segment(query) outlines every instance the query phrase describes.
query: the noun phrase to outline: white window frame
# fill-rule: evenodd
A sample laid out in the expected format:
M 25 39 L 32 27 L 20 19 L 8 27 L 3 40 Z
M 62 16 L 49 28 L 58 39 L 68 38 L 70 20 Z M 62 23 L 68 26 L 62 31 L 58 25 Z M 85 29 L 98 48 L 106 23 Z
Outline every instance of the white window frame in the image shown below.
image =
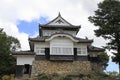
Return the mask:
M 73 55 L 73 48 L 72 47 L 68 47 L 56 46 L 52 46 L 50 50 L 50 54 L 53 55 Z M 56 50 L 55 51 L 52 49 L 56 48 Z M 64 50 L 67 49 L 69 50 Z M 58 51 L 58 49 L 59 49 L 59 50 Z M 65 51 L 66 51 L 66 52 L 65 53 Z
M 87 52 L 87 48 L 85 47 L 78 47 L 77 50 L 77 55 L 88 55 Z
M 41 47 L 37 46 L 35 49 L 36 54 L 39 55 L 45 55 L 45 47 Z

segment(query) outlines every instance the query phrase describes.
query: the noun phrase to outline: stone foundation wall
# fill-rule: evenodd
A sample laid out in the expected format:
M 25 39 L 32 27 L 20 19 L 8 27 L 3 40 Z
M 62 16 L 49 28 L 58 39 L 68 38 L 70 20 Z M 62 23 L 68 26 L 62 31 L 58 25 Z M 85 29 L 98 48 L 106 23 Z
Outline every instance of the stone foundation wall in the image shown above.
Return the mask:
M 103 69 L 102 65 L 99 64 L 95 62 L 91 62 L 91 69 L 94 71 L 99 72 L 103 72 L 104 69 Z
M 48 74 L 57 73 L 62 73 L 77 72 L 86 72 L 91 71 L 91 66 L 89 61 L 80 61 L 66 62 L 58 62 L 60 61 L 56 62 L 58 61 L 54 62 L 52 61 L 48 61 L 42 60 L 44 61 L 33 61 L 32 70 L 31 76 L 35 76 L 36 75 L 40 72 L 43 72 Z

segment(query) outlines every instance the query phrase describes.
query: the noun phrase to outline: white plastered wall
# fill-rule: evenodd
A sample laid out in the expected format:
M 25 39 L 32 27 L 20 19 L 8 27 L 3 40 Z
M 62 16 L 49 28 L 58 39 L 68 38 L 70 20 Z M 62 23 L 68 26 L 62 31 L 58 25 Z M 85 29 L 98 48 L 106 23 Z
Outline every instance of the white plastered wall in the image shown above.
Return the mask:
M 53 38 L 50 42 L 50 54 L 53 55 L 73 55 L 73 43 L 71 39 L 66 37 L 57 37 Z M 71 54 L 61 54 L 63 53 L 59 54 L 56 54 L 52 53 L 52 48 L 54 47 L 67 48 L 71 48 Z
M 43 48 L 45 48 L 43 49 L 50 47 L 49 44 L 49 42 L 38 42 L 34 43 L 34 51 L 36 54 L 37 55 L 45 55 L 45 53 L 39 53 L 37 52 L 37 48 L 40 48 L 38 49 Z
M 34 59 L 34 55 L 18 55 L 17 58 L 17 65 L 22 65 L 27 64 L 32 65 L 32 63 Z
M 61 31 L 59 30 L 43 30 L 43 36 L 51 36 L 51 34 L 57 33 Z M 68 31 L 64 30 L 64 33 L 67 33 L 73 35 L 71 36 L 76 36 L 76 31 Z

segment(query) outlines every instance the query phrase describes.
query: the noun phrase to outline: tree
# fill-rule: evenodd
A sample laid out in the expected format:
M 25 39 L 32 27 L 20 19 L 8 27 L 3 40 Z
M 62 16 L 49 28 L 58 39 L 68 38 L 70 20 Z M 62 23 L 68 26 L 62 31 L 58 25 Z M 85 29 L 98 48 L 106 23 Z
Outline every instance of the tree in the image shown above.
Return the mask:
M 105 53 L 103 53 L 99 55 L 98 60 L 99 64 L 103 65 L 103 69 L 106 69 L 107 65 L 108 67 L 109 56 Z
M 114 71 L 110 72 L 107 72 L 108 75 L 113 76 L 118 76 L 120 74 L 118 72 Z
M 15 67 L 15 59 L 10 55 L 11 53 L 11 51 L 15 50 L 14 51 L 19 48 L 20 48 L 20 44 L 18 40 L 15 38 L 11 36 L 6 35 L 6 33 L 2 31 L 4 30 L 0 28 L 0 76 L 5 74 L 9 74 L 14 73 Z
M 109 41 L 106 46 L 107 49 L 114 50 L 116 51 L 116 53 L 112 53 L 116 56 L 112 58 L 113 61 L 119 64 L 119 73 L 120 71 L 120 1 L 118 0 L 104 0 L 104 1 L 99 3 L 98 5 L 98 9 L 95 11 L 95 15 L 93 16 L 91 16 L 88 18 L 90 22 L 94 24 L 94 25 L 98 27 L 99 28 L 94 31 L 96 36 L 98 37 L 102 36 L 105 39 L 109 40 Z

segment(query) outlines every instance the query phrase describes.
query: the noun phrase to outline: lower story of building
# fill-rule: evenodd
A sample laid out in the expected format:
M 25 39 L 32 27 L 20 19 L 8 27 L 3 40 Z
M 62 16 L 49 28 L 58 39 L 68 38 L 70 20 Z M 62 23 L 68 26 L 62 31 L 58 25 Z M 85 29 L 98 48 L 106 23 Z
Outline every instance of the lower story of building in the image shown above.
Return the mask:
M 21 77 L 26 74 L 30 75 L 29 76 L 29 77 L 31 76 L 33 77 L 42 72 L 48 74 L 58 73 L 60 74 L 64 73 L 77 72 L 86 72 L 91 71 L 91 66 L 90 61 L 54 61 L 42 60 L 40 61 L 33 61 L 33 64 L 31 65 L 27 64 L 23 65 L 17 65 L 16 68 L 16 77 Z
M 48 55 L 50 56 L 46 55 L 48 56 L 44 55 L 17 55 L 17 59 L 16 72 L 16 77 L 23 77 L 24 75 L 28 75 L 29 77 L 34 76 L 40 73 L 41 72 L 48 74 L 57 73 L 61 73 L 59 74 L 63 73 L 78 72 L 88 72 L 92 70 L 98 70 L 98 66 L 100 71 L 100 67 L 101 69 L 103 68 L 99 65 L 98 64 L 96 61 L 97 61 L 98 57 L 90 57 L 89 55 L 87 56 L 66 55 Z

